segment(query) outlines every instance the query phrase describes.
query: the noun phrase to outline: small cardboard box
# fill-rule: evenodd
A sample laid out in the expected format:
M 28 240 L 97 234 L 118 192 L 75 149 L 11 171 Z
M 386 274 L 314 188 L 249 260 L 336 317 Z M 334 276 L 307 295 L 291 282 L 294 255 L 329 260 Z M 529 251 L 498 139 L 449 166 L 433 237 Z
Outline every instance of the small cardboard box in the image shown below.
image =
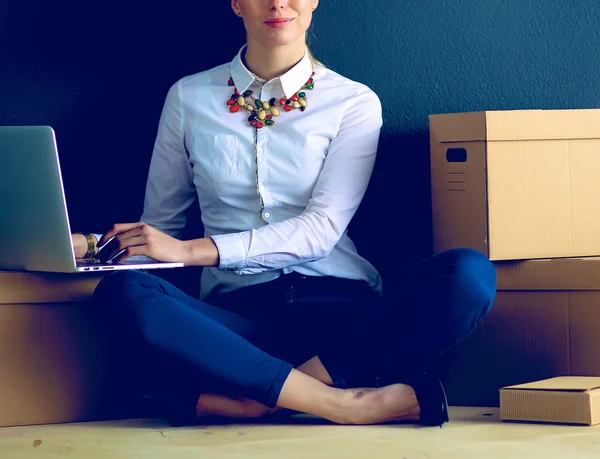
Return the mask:
M 434 248 L 436 252 L 456 247 L 469 247 L 479 250 L 493 260 L 511 260 L 545 258 L 593 256 L 600 255 L 600 214 L 597 199 L 600 194 L 600 109 L 587 110 L 540 110 L 494 111 L 430 115 L 430 153 Z
M 500 418 L 505 421 L 525 421 L 587 425 L 594 425 L 600 423 L 600 377 L 575 377 L 557 377 L 529 383 L 505 387 L 500 390 Z

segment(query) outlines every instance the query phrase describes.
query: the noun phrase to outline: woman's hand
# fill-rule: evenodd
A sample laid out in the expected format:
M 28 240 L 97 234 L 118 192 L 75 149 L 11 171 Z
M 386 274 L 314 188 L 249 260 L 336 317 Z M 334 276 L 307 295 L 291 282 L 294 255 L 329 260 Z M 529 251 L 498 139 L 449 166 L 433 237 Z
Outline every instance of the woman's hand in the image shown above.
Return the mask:
M 116 244 L 106 259 L 110 259 L 120 253 L 113 261 L 120 262 L 132 256 L 141 255 L 163 262 L 182 262 L 186 265 L 217 266 L 219 261 L 218 250 L 212 239 L 204 238 L 187 241 L 182 241 L 172 237 L 142 222 L 136 223 L 116 224 L 103 235 L 97 245 L 101 247 L 114 236 Z
M 115 262 L 120 262 L 130 257 L 138 255 L 144 255 L 157 261 L 168 262 L 186 262 L 188 251 L 184 242 L 174 238 L 142 222 L 135 223 L 115 224 L 110 230 L 106 232 L 98 242 L 98 246 L 101 247 L 114 236 L 115 240 L 113 250 L 107 256 L 107 260 L 122 252 L 119 256 L 114 259 Z

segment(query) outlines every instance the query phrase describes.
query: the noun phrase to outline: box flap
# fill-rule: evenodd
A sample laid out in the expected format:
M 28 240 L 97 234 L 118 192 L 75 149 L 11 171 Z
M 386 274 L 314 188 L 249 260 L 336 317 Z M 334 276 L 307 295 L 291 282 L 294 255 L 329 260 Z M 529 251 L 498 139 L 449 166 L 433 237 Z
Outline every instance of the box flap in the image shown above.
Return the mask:
M 600 109 L 571 109 L 567 110 L 525 110 L 489 111 L 430 115 L 430 128 L 435 130 L 437 140 L 441 142 L 484 141 L 554 140 L 563 139 L 583 139 L 600 138 Z
M 494 261 L 497 275 L 497 289 L 506 291 L 523 290 L 564 290 L 568 291 L 585 290 L 600 290 L 600 257 L 585 257 L 581 258 L 564 258 L 510 261 Z
M 570 376 L 566 377 L 559 377 L 517 385 L 509 386 L 502 388 L 502 390 L 525 390 L 568 391 L 586 391 L 600 388 L 600 377 L 587 377 Z

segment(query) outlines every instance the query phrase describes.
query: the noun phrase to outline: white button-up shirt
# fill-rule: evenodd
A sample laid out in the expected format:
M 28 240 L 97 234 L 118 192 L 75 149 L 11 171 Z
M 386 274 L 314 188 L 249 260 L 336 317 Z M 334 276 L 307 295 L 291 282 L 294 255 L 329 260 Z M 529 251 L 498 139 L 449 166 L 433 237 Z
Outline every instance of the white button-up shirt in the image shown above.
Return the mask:
M 373 169 L 382 121 L 381 104 L 376 94 L 365 85 L 352 81 L 322 66 L 315 67 L 314 90 L 305 90 L 309 107 L 304 111 L 297 109 L 274 118 L 276 124 L 258 129 L 250 126 L 247 111 L 231 113 L 227 104 L 235 89 L 227 84 L 231 76 L 240 94 L 250 89 L 256 98 L 264 101 L 294 96 L 311 77 L 313 66 L 307 52 L 301 61 L 284 75 L 266 82 L 258 80 L 242 63 L 242 49 L 232 62 L 181 79 L 169 90 L 160 120 L 149 172 L 142 221 L 176 238 L 180 238 L 191 206 L 198 200 L 206 236 L 213 239 L 219 251 L 220 266 L 203 269 L 201 285 L 201 299 L 212 291 L 225 292 L 275 279 L 283 273 L 294 271 L 309 276 L 333 276 L 367 281 L 374 290 L 381 291 L 381 278 L 376 269 L 358 253 L 347 233 L 347 228 L 364 195 Z

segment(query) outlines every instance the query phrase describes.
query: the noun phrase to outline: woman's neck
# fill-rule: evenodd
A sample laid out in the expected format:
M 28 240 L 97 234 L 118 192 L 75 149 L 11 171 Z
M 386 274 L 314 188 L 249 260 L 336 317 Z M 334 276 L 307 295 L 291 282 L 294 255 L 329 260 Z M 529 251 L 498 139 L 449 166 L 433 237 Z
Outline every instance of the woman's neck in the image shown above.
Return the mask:
M 304 40 L 286 46 L 274 47 L 265 47 L 258 43 L 249 40 L 243 57 L 246 67 L 257 76 L 268 81 L 285 73 L 297 64 L 305 56 L 306 45 Z

